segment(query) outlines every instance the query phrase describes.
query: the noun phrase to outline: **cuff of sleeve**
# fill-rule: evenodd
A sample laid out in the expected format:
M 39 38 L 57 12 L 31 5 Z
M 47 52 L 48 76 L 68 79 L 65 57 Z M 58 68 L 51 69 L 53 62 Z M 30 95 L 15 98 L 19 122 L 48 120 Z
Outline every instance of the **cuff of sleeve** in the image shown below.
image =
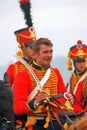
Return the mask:
M 67 101 L 68 97 L 67 99 L 67 93 L 71 93 L 73 97 L 73 103 L 77 102 L 76 101 L 76 98 L 74 94 L 70 92 L 66 92 L 64 93 L 64 97 Z
M 74 99 L 73 103 L 74 102 L 75 103 L 76 102 L 76 98 L 74 94 L 72 93 L 71 93 Z
M 28 105 L 32 110 L 36 110 L 34 106 L 35 99 L 31 100 L 29 103 L 28 101 Z

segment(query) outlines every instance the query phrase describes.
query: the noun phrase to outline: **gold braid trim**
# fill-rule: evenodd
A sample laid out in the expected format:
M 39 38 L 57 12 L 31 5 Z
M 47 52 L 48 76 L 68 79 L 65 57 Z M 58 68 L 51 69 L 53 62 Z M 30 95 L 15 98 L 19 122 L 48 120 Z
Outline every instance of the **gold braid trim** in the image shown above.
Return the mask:
M 28 36 L 21 34 L 16 35 L 19 37 L 20 37 L 20 36 L 27 39 L 34 38 L 35 38 L 35 34 L 31 33 L 33 34 L 29 36 L 28 34 Z
M 15 63 L 14 66 L 15 64 L 15 72 L 14 72 L 16 76 L 17 73 L 22 71 L 26 68 L 22 63 L 18 64 Z
M 57 85 L 58 87 L 58 79 L 56 74 L 54 70 L 52 69 L 51 68 L 51 73 L 49 77 L 49 81 L 48 79 L 47 81 L 44 85 L 43 87 L 43 91 L 48 90 L 50 91 L 50 96 L 53 96 L 57 94 L 58 89 Z M 43 105 L 41 105 L 41 107 L 40 105 L 36 111 L 34 111 L 33 117 L 31 116 L 28 121 L 26 125 L 26 126 L 31 125 L 37 124 L 36 123 L 36 121 L 34 117 L 36 114 L 37 116 L 39 112 L 41 117 L 42 116 L 41 112 L 42 114 Z M 46 106 L 45 111 L 44 110 L 45 114 L 44 112 L 45 116 L 43 115 L 46 119 L 46 121 L 43 127 L 46 128 L 48 127 L 51 120 L 49 108 L 49 106 Z M 41 71 L 34 70 L 39 79 L 40 80 L 41 80 L 46 72 L 46 70 L 39 70 Z M 30 74 L 32 82 L 33 89 L 32 87 L 33 90 L 36 86 L 36 83 L 34 79 L 31 74 Z M 29 71 L 28 73 L 30 73 Z
M 70 91 L 73 92 L 77 83 L 81 77 L 81 75 L 78 75 L 72 74 L 72 76 L 70 80 Z
M 86 55 L 87 57 L 87 53 L 84 53 L 82 49 L 81 51 L 80 48 L 76 54 L 75 54 L 70 51 L 69 52 L 68 56 L 73 57 L 71 56 L 77 57 L 81 57 Z
M 51 73 L 49 77 L 49 81 L 48 79 L 47 82 L 44 84 L 43 89 L 44 90 L 49 90 L 50 91 L 50 95 L 51 97 L 57 94 L 58 89 L 57 85 L 58 87 L 58 81 L 57 76 L 53 69 L 51 69 Z M 46 72 L 47 71 L 43 70 L 37 71 L 35 68 L 34 70 L 35 74 L 37 75 L 39 80 L 41 80 Z M 31 74 L 30 74 L 32 82 L 32 87 L 34 88 L 32 88 L 33 90 L 36 86 L 36 82 Z M 39 106 L 37 110 L 34 112 L 37 113 L 41 112 L 42 106 Z M 29 70 L 28 73 L 30 73 Z M 31 67 L 32 69 L 32 66 Z

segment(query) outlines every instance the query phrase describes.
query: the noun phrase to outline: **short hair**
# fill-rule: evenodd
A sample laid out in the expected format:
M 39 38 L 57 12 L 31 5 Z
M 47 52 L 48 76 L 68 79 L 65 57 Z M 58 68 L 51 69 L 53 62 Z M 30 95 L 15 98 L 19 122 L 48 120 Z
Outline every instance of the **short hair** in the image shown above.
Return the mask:
M 32 49 L 37 52 L 41 51 L 40 50 L 40 45 L 42 45 L 53 46 L 52 42 L 47 38 L 40 38 L 36 40 L 32 45 Z

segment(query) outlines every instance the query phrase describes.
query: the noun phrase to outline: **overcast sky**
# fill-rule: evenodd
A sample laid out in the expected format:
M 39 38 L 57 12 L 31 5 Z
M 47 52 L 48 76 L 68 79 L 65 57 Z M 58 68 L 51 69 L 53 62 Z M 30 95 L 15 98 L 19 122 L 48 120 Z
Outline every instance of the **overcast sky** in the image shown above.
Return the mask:
M 78 39 L 80 39 L 85 43 L 83 44 L 87 44 L 87 0 L 31 0 L 32 8 L 31 10 L 32 12 L 33 23 L 37 34 L 37 38 L 43 37 L 47 37 L 51 40 L 54 45 L 54 51 L 53 53 L 54 57 L 62 55 L 67 56 L 67 52 L 69 48 L 70 47 L 75 44 Z M 14 32 L 15 31 L 22 28 L 26 27 L 26 26 L 23 13 L 20 8 L 19 5 L 18 0 L 2 0 L 0 6 L 0 45 L 0 65 L 7 63 L 10 61 L 15 59 L 14 56 L 17 50 L 17 46 L 18 44 L 15 37 Z

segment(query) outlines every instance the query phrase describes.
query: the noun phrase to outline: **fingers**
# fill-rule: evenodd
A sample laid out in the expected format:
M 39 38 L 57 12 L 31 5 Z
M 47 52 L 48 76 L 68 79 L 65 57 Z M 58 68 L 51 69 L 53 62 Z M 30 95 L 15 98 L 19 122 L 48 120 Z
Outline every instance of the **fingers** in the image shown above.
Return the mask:
M 48 97 L 47 93 L 43 92 L 39 92 L 36 97 L 35 100 L 36 98 L 36 100 L 39 104 L 43 102 L 45 100 L 47 99 L 45 98 L 49 98 Z
M 74 103 L 74 99 L 73 95 L 69 92 L 65 92 L 64 95 L 65 99 L 69 100 L 72 105 Z

